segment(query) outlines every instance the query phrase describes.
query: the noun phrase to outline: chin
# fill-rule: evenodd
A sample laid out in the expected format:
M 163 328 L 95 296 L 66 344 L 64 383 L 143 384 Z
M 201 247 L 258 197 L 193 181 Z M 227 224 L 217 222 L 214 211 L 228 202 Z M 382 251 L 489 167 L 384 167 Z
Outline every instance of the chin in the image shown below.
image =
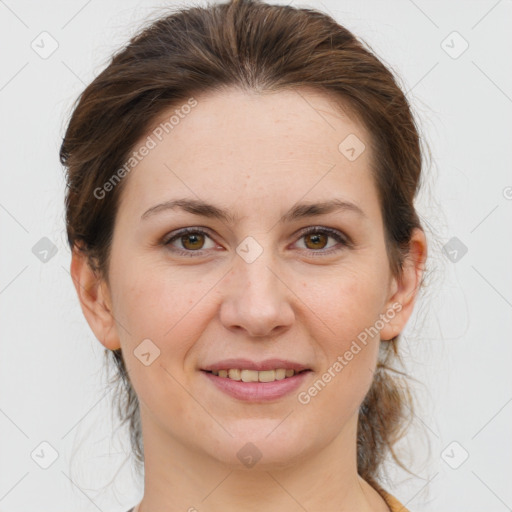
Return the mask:
M 268 420 L 262 421 L 256 421 L 256 428 L 246 429 L 240 429 L 236 432 L 232 429 L 228 429 L 233 436 L 226 435 L 224 440 L 218 440 L 214 443 L 217 447 L 214 453 L 209 452 L 212 457 L 232 470 L 256 470 L 265 471 L 290 468 L 307 457 L 307 452 L 316 449 L 312 446 L 308 447 L 304 443 L 304 439 L 308 439 L 307 435 L 302 435 L 294 428 L 294 432 L 290 432 L 289 425 L 285 429 L 286 419 L 280 426 L 280 420 Z

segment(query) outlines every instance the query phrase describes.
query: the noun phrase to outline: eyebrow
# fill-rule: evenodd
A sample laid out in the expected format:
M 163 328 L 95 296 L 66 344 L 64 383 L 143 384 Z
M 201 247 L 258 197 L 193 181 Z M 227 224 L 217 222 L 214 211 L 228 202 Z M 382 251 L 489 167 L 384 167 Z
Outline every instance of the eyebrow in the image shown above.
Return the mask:
M 198 216 L 217 219 L 232 225 L 238 223 L 240 218 L 226 210 L 204 201 L 190 198 L 184 198 L 171 200 L 155 205 L 142 214 L 141 221 L 161 212 L 178 208 Z M 346 200 L 332 199 L 327 201 L 319 202 L 300 203 L 295 205 L 281 217 L 280 222 L 290 222 L 304 218 L 322 215 L 338 211 L 343 211 L 352 212 L 366 219 L 368 217 L 361 208 L 355 204 Z

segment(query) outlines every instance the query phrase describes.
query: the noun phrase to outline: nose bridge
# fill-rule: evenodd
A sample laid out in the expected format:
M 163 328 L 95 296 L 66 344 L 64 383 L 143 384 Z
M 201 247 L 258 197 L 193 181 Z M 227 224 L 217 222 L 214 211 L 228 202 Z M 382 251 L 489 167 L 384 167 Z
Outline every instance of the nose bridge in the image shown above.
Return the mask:
M 266 303 L 269 307 L 276 304 L 282 292 L 280 289 L 280 283 L 275 274 L 276 261 L 270 247 L 263 248 L 258 242 L 249 240 L 241 243 L 237 249 L 238 257 L 233 270 L 235 279 L 239 282 L 239 299 L 248 299 L 260 307 Z
M 247 237 L 237 248 L 237 253 L 231 273 L 229 290 L 224 301 L 222 319 L 227 328 L 242 327 L 252 336 L 264 336 L 268 334 L 279 326 L 289 325 L 293 320 L 293 313 L 288 290 L 279 275 L 279 265 L 270 247 L 265 247 L 254 239 Z
M 272 255 L 270 249 L 267 249 L 253 261 L 249 262 L 240 257 L 237 262 L 235 269 L 236 274 L 245 286 L 241 288 L 250 291 L 255 298 L 262 298 L 266 300 L 272 300 L 279 293 L 278 286 L 279 281 L 275 274 L 272 270 L 275 265 L 275 260 Z

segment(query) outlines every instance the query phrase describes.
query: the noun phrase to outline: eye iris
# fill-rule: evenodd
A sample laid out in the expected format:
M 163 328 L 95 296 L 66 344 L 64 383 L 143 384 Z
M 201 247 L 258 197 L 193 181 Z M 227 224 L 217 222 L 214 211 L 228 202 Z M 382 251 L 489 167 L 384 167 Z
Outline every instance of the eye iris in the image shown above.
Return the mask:
M 199 233 L 196 233 L 192 234 L 187 234 L 181 237 L 181 241 L 182 241 L 184 247 L 188 249 L 200 249 L 202 246 L 204 235 L 203 235 Z M 198 243 L 198 240 L 201 247 L 194 246 L 194 244 Z M 192 240 L 192 247 L 191 245 L 187 243 Z
M 326 243 L 322 244 L 321 243 L 322 247 L 318 247 L 318 245 L 314 247 L 308 247 L 310 248 L 317 249 L 321 249 L 325 247 L 327 240 L 328 236 L 324 234 L 318 233 L 311 233 L 306 235 L 305 236 L 306 242 L 306 246 L 308 246 L 308 242 L 312 241 L 314 243 L 312 244 L 317 244 L 320 239 L 322 239 Z

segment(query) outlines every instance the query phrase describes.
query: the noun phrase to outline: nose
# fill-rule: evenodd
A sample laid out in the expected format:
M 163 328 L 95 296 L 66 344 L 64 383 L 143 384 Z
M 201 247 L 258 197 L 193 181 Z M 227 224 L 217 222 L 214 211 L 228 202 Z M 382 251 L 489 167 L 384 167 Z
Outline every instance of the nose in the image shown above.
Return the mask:
M 264 251 L 255 261 L 248 263 L 242 258 L 237 256 L 232 269 L 224 281 L 224 296 L 220 310 L 220 320 L 226 328 L 233 331 L 245 331 L 247 336 L 256 337 L 272 337 L 283 332 L 292 325 L 295 317 L 292 305 L 294 294 L 290 289 L 286 277 L 271 256 L 267 256 L 268 251 Z

